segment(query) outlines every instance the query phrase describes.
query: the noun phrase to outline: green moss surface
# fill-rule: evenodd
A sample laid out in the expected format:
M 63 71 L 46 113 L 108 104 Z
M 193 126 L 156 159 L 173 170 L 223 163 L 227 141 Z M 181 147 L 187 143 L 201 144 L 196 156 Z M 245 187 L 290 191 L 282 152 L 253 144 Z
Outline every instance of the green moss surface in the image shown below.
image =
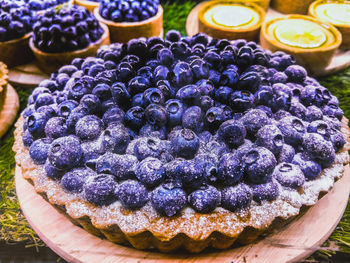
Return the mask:
M 0 240 L 4 240 L 9 243 L 21 242 L 25 242 L 29 245 L 33 245 L 37 246 L 43 244 L 30 227 L 21 212 L 19 204 L 16 196 L 14 184 L 14 169 L 15 165 L 14 154 L 11 149 L 13 144 L 13 126 L 9 131 L 0 141 Z M 195 5 L 196 1 L 172 1 L 172 3 L 167 2 L 163 4 L 164 10 L 164 28 L 165 32 L 171 29 L 179 30 L 182 34 L 186 34 L 185 29 L 185 24 L 187 16 L 190 11 Z M 338 250 L 350 254 L 350 202 L 341 221 L 336 229 L 324 245 L 325 251 L 316 255 L 317 258 L 324 257 L 329 257 L 333 250 Z M 350 68 L 342 72 L 320 79 L 320 82 L 339 98 L 341 108 L 343 109 L 346 117 L 350 119 Z M 25 107 L 27 98 L 32 90 L 19 87 L 16 87 L 21 103 L 21 111 Z

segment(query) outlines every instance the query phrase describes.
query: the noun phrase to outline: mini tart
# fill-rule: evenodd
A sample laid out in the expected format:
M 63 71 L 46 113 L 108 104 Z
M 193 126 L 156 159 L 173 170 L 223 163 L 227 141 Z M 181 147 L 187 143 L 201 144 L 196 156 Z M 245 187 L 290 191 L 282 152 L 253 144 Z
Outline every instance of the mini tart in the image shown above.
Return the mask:
M 29 47 L 29 40 L 31 36 L 32 33 L 27 34 L 21 38 L 3 42 L 0 42 L 0 61 L 3 61 L 9 68 L 27 63 L 31 61 L 34 58 L 31 50 Z
M 214 38 L 237 39 L 243 38 L 247 40 L 255 40 L 258 36 L 260 28 L 265 16 L 265 12 L 263 8 L 254 3 L 243 1 L 218 0 L 214 1 L 210 1 L 204 4 L 201 8 L 198 15 L 198 19 L 199 31 L 205 33 Z
M 99 6 L 99 2 L 97 2 L 86 0 L 75 0 L 75 2 L 76 4 L 84 7 L 90 11 L 90 12 L 94 12 L 92 11 Z
M 268 229 L 271 224 L 276 223 L 275 219 L 290 219 L 299 214 L 301 207 L 314 205 L 318 200 L 320 193 L 328 192 L 332 188 L 334 181 L 342 177 L 345 165 L 349 163 L 350 133 L 347 120 L 343 117 L 341 130 L 347 140 L 347 144 L 337 153 L 334 163 L 328 168 L 324 169 L 317 178 L 304 184 L 298 192 L 284 189 L 276 200 L 269 202 L 264 200 L 260 205 L 255 202 L 251 204 L 249 211 L 243 210 L 236 212 L 231 212 L 221 207 L 217 208 L 211 214 L 200 214 L 189 208 L 184 209 L 177 217 L 166 217 L 158 215 L 149 203 L 139 210 L 133 211 L 124 209 L 118 201 L 108 206 L 98 207 L 87 202 L 79 196 L 65 192 L 57 182 L 47 177 L 43 165 L 35 165 L 29 155 L 28 149 L 22 143 L 23 127 L 23 116 L 16 123 L 14 150 L 17 167 L 25 178 L 33 184 L 36 192 L 44 196 L 50 203 L 66 213 L 71 220 L 80 225 L 89 233 L 106 238 L 114 243 L 123 244 L 129 244 L 138 249 L 156 248 L 163 252 L 167 252 L 182 248 L 194 253 L 199 252 L 208 247 L 223 249 L 230 247 L 234 242 L 245 244 L 253 242 L 260 234 Z
M 330 62 L 333 56 L 340 45 L 342 40 L 341 34 L 334 26 L 322 22 L 312 17 L 300 15 L 288 15 L 271 19 L 263 24 L 260 36 L 260 42 L 262 47 L 269 50 L 274 51 L 282 50 L 293 55 L 297 61 L 297 63 L 302 65 L 308 69 L 310 73 L 314 73 L 321 69 L 325 68 Z M 299 27 L 302 31 L 303 27 L 299 26 L 301 23 L 305 23 L 305 28 L 312 28 L 310 32 L 303 31 L 302 34 L 309 37 L 310 41 L 309 43 L 295 43 L 283 40 L 282 36 L 290 37 L 294 32 L 295 39 L 300 38 Z M 289 25 L 299 24 L 296 31 L 290 31 L 296 28 Z
M 7 91 L 8 79 L 8 71 L 7 67 L 4 63 L 0 62 L 0 113 L 2 109 L 5 101 Z
M 271 3 L 272 8 L 282 13 L 287 14 L 307 14 L 309 5 L 314 1 L 312 0 L 272 0 L 272 5 Z
M 341 47 L 345 49 L 350 49 L 350 1 L 338 0 L 317 0 L 310 5 L 309 10 L 309 15 L 329 23 L 335 26 L 342 34 L 342 43 Z
M 100 23 L 100 26 L 103 28 L 104 32 L 100 39 L 96 42 L 92 43 L 84 49 L 73 51 L 57 53 L 49 53 L 39 50 L 35 45 L 32 39 L 30 39 L 29 44 L 31 50 L 33 51 L 34 55 L 38 62 L 39 67 L 46 73 L 50 74 L 50 73 L 54 72 L 62 66 L 68 64 L 75 58 L 81 57 L 82 58 L 95 55 L 97 51 L 102 45 L 106 45 L 110 44 L 108 27 Z
M 98 21 L 108 26 L 110 33 L 110 38 L 112 43 L 116 42 L 125 43 L 132 39 L 136 38 L 145 37 L 147 38 L 156 36 L 158 37 L 163 35 L 163 9 L 160 4 L 158 8 L 158 13 L 154 16 L 146 20 L 138 22 L 122 22 L 118 23 L 104 19 L 99 13 L 98 7 L 94 9 L 94 15 Z

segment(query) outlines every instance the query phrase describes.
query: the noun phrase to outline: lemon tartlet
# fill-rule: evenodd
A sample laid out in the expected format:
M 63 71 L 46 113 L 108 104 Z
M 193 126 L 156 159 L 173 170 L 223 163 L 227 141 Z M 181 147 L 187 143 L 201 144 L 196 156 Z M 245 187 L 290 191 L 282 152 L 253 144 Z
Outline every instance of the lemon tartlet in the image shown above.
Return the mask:
M 333 26 L 322 22 L 312 17 L 300 15 L 290 15 L 286 16 L 283 16 L 267 21 L 263 24 L 260 36 L 260 40 L 262 47 L 274 51 L 281 50 L 292 54 L 296 59 L 298 63 L 304 66 L 312 73 L 314 73 L 321 69 L 326 67 L 330 62 L 334 54 L 341 43 L 342 39 L 341 33 Z
M 309 5 L 314 1 L 312 0 L 272 0 L 271 4 L 272 8 L 282 13 L 287 14 L 307 14 Z
M 342 34 L 342 43 L 341 47 L 345 49 L 350 49 L 350 1 L 338 0 L 317 0 L 310 5 L 309 10 L 309 15 L 310 15 L 326 22 L 330 23 L 336 27 Z
M 243 38 L 249 40 L 255 40 L 258 36 L 260 28 L 265 16 L 265 12 L 262 7 L 250 2 L 242 1 L 236 1 L 218 0 L 216 1 L 211 1 L 204 4 L 199 12 L 198 19 L 199 31 L 207 34 L 212 37 L 217 38 L 236 39 Z
M 75 0 L 75 3 L 78 5 L 83 6 L 91 12 L 93 12 L 93 10 L 99 6 L 99 2 L 92 1 L 86 0 Z

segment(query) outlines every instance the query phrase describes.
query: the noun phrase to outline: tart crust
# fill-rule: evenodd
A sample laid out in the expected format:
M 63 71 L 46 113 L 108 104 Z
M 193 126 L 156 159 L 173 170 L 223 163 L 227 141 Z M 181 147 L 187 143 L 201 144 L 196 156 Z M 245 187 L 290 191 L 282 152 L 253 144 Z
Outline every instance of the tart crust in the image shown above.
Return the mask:
M 102 45 L 106 45 L 110 44 L 109 35 L 109 31 L 107 26 L 101 23 L 99 25 L 103 28 L 104 32 L 100 39 L 93 43 L 91 43 L 88 47 L 79 50 L 66 52 L 56 53 L 50 53 L 44 52 L 35 47 L 32 37 L 29 42 L 30 48 L 33 52 L 38 62 L 39 67 L 46 73 L 50 74 L 54 72 L 64 65 L 70 64 L 73 59 L 79 57 L 84 58 L 90 56 L 95 56 L 96 52 Z
M 177 217 L 165 217 L 158 215 L 149 203 L 139 210 L 131 211 L 123 208 L 118 201 L 108 206 L 98 207 L 84 200 L 81 194 L 77 195 L 65 192 L 57 182 L 47 177 L 43 166 L 34 164 L 29 155 L 28 149 L 22 143 L 23 125 L 23 116 L 16 123 L 14 150 L 16 154 L 17 169 L 21 169 L 22 176 L 32 183 L 37 193 L 41 194 L 53 205 L 61 210 L 76 224 L 80 225 L 89 233 L 102 237 L 119 244 L 129 244 L 138 249 L 156 248 L 165 253 L 180 248 L 184 248 L 191 252 L 199 252 L 208 247 L 213 247 L 219 249 L 226 249 L 236 242 L 244 244 L 254 241 L 260 234 L 279 221 L 286 222 L 287 219 L 292 219 L 299 214 L 301 207 L 315 205 L 321 193 L 327 192 L 332 188 L 334 181 L 342 177 L 344 166 L 350 162 L 348 151 L 350 147 L 350 130 L 348 126 L 348 120 L 344 118 L 342 122 L 342 132 L 346 138 L 347 142 L 341 151 L 337 153 L 335 161 L 331 167 L 323 170 L 319 177 L 312 181 L 306 182 L 299 191 L 292 190 L 280 186 L 280 194 L 276 200 L 269 202 L 265 201 L 260 204 L 253 201 L 249 209 L 236 212 L 231 212 L 222 208 L 216 208 L 211 214 L 200 214 L 189 208 L 184 209 Z
M 90 11 L 91 12 L 93 12 L 94 9 L 99 6 L 99 2 L 97 2 L 86 0 L 75 0 L 75 2 L 76 4 L 84 7 Z
M 257 40 L 261 26 L 264 20 L 266 14 L 263 8 L 253 2 L 229 0 L 216 0 L 204 3 L 199 11 L 198 16 L 198 20 L 199 32 L 202 32 L 214 38 L 225 39 L 230 39 L 230 40 L 243 38 L 247 40 Z M 208 22 L 205 18 L 205 13 L 214 6 L 219 4 L 239 4 L 248 7 L 252 8 L 259 16 L 259 21 L 255 24 L 247 28 L 234 28 L 217 25 Z
M 285 14 L 307 14 L 308 9 L 309 5 L 315 0 L 272 0 L 272 8 L 273 8 L 278 11 Z
M 6 97 L 7 92 L 8 78 L 8 71 L 7 67 L 4 63 L 0 62 L 0 113 L 4 105 Z

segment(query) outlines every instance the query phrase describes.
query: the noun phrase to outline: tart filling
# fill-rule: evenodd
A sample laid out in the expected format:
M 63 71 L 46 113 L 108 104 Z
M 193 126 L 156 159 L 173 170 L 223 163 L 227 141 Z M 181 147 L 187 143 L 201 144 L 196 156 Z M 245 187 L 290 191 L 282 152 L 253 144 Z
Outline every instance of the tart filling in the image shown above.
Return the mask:
M 279 20 L 273 23 L 271 23 L 267 29 L 267 33 L 273 36 L 279 42 L 288 46 L 304 49 L 311 49 L 323 47 L 334 43 L 335 39 L 334 35 L 326 28 L 314 22 L 301 19 L 287 19 L 283 20 Z
M 350 25 L 350 2 L 343 2 L 335 3 L 329 2 L 331 3 L 323 3 L 315 7 L 315 13 L 320 19 L 328 21 L 333 24 L 336 25 Z

